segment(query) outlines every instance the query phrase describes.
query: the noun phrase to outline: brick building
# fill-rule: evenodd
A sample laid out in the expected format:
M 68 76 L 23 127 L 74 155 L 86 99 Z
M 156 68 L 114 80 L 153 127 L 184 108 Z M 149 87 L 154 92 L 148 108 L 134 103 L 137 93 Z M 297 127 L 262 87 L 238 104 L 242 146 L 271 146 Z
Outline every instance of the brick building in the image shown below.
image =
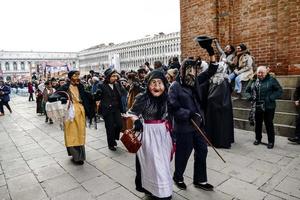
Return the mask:
M 222 47 L 227 44 L 231 44 L 235 46 L 242 42 L 245 43 L 250 50 L 258 65 L 268 65 L 278 74 L 300 74 L 300 0 L 241 0 L 180 0 L 181 22 L 181 42 L 182 58 L 192 56 L 205 55 L 205 53 L 193 39 L 199 35 L 206 35 L 218 38 Z

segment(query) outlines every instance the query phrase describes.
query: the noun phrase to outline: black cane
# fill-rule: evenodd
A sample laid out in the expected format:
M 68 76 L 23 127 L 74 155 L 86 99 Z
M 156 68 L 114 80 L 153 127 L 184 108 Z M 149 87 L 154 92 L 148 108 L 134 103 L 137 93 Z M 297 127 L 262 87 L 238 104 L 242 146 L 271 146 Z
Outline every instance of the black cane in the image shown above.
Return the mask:
M 191 121 L 194 126 L 197 130 L 203 137 L 206 141 L 213 149 L 216 153 L 222 160 L 225 164 L 226 162 L 218 152 L 206 136 L 203 132 L 198 126 L 192 118 Z

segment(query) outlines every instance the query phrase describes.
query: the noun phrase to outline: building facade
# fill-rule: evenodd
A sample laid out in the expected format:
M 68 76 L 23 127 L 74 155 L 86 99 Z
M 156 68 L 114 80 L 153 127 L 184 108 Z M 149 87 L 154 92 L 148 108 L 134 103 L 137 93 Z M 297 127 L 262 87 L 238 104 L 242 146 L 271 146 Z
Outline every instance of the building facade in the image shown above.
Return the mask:
M 45 75 L 42 73 L 50 71 L 44 68 L 48 66 L 56 66 L 58 67 L 66 65 L 73 68 L 78 68 L 79 66 L 78 57 L 78 53 L 74 52 L 44 52 L 22 51 L 0 51 L 0 74 L 5 80 L 8 78 L 19 80 L 20 79 L 30 79 L 31 75 L 35 72 L 38 76 Z
M 166 34 L 162 33 L 155 35 L 152 37 L 146 37 L 142 39 L 127 42 L 118 44 L 111 44 L 107 45 L 101 44 L 79 52 L 79 67 L 82 73 L 88 73 L 89 70 L 102 71 L 109 67 L 111 65 L 120 65 L 117 67 L 121 70 L 125 70 L 136 69 L 147 61 L 153 66 L 154 61 L 158 60 L 167 65 L 168 61 L 171 57 L 177 57 L 180 59 L 181 52 L 180 41 L 180 32 L 173 32 L 175 33 Z
M 181 43 L 182 57 L 193 56 L 206 56 L 206 54 L 193 39 L 199 35 L 206 35 L 218 38 L 223 47 L 227 44 L 231 44 L 235 46 L 241 43 L 245 43 L 255 58 L 257 65 L 268 65 L 278 74 L 300 74 L 300 11 L 299 0 L 291 0 L 269 1 L 254 0 L 250 1 L 244 0 L 216 0 L 212 1 L 202 0 L 180 0 L 181 24 Z
M 46 74 L 50 73 L 50 66 L 52 66 L 51 72 L 56 70 L 59 71 L 62 66 L 66 66 L 80 70 L 82 74 L 88 74 L 90 70 L 93 70 L 103 72 L 104 70 L 112 65 L 119 70 L 125 70 L 136 69 L 147 61 L 153 66 L 154 61 L 158 60 L 167 65 L 168 61 L 171 57 L 177 57 L 180 59 L 181 52 L 180 41 L 180 33 L 178 32 L 168 34 L 160 33 L 151 37 L 146 37 L 142 39 L 116 44 L 111 43 L 107 45 L 101 44 L 79 52 L 44 52 L 22 51 L 0 51 L 0 77 L 3 77 L 5 81 L 8 78 L 14 80 L 26 79 L 29 80 L 34 72 L 41 78 L 50 77 Z

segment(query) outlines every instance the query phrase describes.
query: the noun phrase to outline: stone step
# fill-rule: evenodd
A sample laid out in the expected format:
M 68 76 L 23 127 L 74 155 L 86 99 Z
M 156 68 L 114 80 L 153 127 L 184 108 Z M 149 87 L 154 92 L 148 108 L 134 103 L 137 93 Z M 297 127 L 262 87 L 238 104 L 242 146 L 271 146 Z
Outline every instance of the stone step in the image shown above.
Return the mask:
M 287 100 L 277 100 L 276 103 L 276 112 L 280 112 L 293 113 L 297 114 L 297 110 L 295 105 L 294 102 L 295 101 Z M 237 99 L 233 101 L 232 101 L 234 109 L 235 108 L 242 108 L 249 109 L 251 107 L 251 103 L 245 99 Z
M 293 96 L 295 91 L 295 88 L 283 88 L 283 93 L 280 99 L 287 100 L 293 100 Z
M 294 126 L 290 126 L 281 124 L 274 124 L 275 134 L 278 135 L 288 137 L 294 137 L 295 128 Z M 254 126 L 250 126 L 250 125 L 249 121 L 244 119 L 234 118 L 234 122 L 235 128 L 251 131 L 255 132 L 254 131 Z M 263 133 L 266 133 L 266 130 L 264 124 L 263 127 Z M 262 138 L 265 142 L 267 140 L 266 136 Z M 253 140 L 255 139 L 254 137 Z M 276 140 L 275 141 L 276 143 Z
M 300 76 L 298 75 L 287 75 L 283 76 L 276 76 L 276 78 L 280 84 L 283 88 L 296 88 L 299 84 L 300 86 Z
M 279 112 L 275 112 L 274 120 L 273 120 L 275 124 L 279 124 L 291 126 L 295 126 L 295 122 L 297 115 L 298 114 L 293 113 Z M 248 120 L 248 116 L 249 116 L 250 109 L 242 108 L 233 108 L 233 112 L 234 118 L 236 118 Z

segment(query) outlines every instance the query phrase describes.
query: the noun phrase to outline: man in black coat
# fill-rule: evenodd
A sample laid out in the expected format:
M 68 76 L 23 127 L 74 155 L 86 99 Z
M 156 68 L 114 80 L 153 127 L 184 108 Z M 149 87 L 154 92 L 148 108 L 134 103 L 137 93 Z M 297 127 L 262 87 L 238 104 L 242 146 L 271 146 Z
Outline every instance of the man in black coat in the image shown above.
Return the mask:
M 109 68 L 104 72 L 105 78 L 104 83 L 99 85 L 97 92 L 97 96 L 99 97 L 100 103 L 100 111 L 104 119 L 107 137 L 108 147 L 111 151 L 116 151 L 117 144 L 116 140 L 119 140 L 120 133 L 122 126 L 121 113 L 126 113 L 126 108 L 124 108 L 121 99 L 122 94 L 122 90 L 124 90 L 117 81 L 118 81 L 119 76 L 116 71 Z
M 218 66 L 215 62 L 214 51 L 211 45 L 211 40 L 205 47 L 209 54 L 211 63 L 207 71 L 201 73 L 196 61 L 191 59 L 184 60 L 181 66 L 180 81 L 173 82 L 169 89 L 168 106 L 168 111 L 173 118 L 174 126 L 174 131 L 176 135 L 175 173 L 174 171 L 173 180 L 180 189 L 186 189 L 186 184 L 184 183 L 183 176 L 188 160 L 193 149 L 195 151 L 193 184 L 197 187 L 206 190 L 213 190 L 213 186 L 207 182 L 206 162 L 207 152 L 207 145 L 204 139 L 192 125 L 191 120 L 194 120 L 201 129 L 204 124 L 204 112 L 203 103 L 201 99 L 205 99 L 204 95 L 198 95 L 204 93 L 198 90 L 204 84 L 205 84 L 216 71 Z

